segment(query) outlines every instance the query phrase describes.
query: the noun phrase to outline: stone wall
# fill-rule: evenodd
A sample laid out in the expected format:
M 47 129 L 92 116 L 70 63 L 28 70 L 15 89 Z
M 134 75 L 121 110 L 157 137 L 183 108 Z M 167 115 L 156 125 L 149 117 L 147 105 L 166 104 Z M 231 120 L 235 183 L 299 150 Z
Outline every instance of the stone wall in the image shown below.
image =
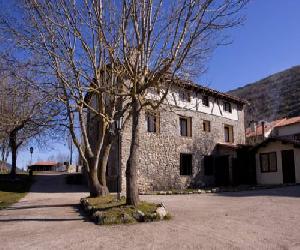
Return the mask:
M 151 133 L 147 132 L 145 121 L 145 115 L 143 111 L 140 118 L 139 150 L 138 151 L 139 156 L 138 177 L 139 191 L 160 190 L 175 188 L 181 189 L 192 185 L 199 186 L 204 183 L 209 184 L 213 183 L 213 177 L 204 176 L 203 160 L 204 156 L 216 153 L 216 143 L 224 143 L 224 124 L 232 125 L 234 129 L 234 144 L 245 144 L 244 119 L 244 114 L 241 106 L 238 110 L 238 120 L 233 120 L 200 112 L 181 109 L 177 110 L 166 108 L 159 109 L 160 117 L 160 129 L 159 133 Z M 122 177 L 121 184 L 123 193 L 126 189 L 125 174 L 126 163 L 129 153 L 129 148 L 131 139 L 130 124 L 130 120 L 124 128 L 121 141 L 121 167 Z M 180 176 L 180 153 L 191 153 L 193 160 L 193 172 L 192 176 Z M 192 137 L 184 137 L 180 135 L 179 116 L 192 117 Z M 211 132 L 203 132 L 202 124 L 204 119 L 211 121 Z

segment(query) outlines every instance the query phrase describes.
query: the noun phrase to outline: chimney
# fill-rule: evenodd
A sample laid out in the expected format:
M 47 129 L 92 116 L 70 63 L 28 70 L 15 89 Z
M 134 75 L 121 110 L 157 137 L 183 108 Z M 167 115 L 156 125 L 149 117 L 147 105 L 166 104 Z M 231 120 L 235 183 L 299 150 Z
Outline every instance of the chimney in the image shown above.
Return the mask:
M 255 121 L 251 121 L 250 123 L 250 127 L 251 131 L 252 132 L 256 133 L 257 126 Z
M 265 122 L 263 121 L 261 122 L 262 132 L 262 138 L 265 139 Z

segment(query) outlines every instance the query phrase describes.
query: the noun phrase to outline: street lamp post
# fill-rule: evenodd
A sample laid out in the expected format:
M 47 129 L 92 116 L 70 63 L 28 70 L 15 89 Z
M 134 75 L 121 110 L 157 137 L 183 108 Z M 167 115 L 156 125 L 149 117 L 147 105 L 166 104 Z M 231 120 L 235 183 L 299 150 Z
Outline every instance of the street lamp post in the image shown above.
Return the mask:
M 117 121 L 116 119 L 116 124 L 118 140 L 118 159 L 117 176 L 117 199 L 120 200 L 120 181 L 121 163 L 121 133 L 123 122 L 123 118 L 121 115 Z
M 30 152 L 31 156 L 30 165 L 32 165 L 32 157 L 33 151 L 33 147 L 30 147 Z

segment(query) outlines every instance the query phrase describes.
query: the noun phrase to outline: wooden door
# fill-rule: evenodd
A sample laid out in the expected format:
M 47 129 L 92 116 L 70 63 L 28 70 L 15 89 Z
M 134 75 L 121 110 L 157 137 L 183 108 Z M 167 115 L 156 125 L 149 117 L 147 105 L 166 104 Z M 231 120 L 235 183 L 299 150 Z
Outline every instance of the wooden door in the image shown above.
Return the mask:
M 217 156 L 215 160 L 215 184 L 218 186 L 224 186 L 229 185 L 230 181 L 229 180 L 229 157 L 227 156 Z
M 283 183 L 295 183 L 295 171 L 294 154 L 294 150 L 283 150 L 282 152 L 281 150 L 282 160 L 282 165 L 283 179 Z

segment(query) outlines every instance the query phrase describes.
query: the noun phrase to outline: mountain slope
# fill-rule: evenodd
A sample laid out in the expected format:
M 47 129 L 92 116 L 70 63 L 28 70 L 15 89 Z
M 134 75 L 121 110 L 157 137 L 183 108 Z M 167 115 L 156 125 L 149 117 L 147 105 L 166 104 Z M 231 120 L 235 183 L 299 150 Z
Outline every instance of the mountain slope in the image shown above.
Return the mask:
M 258 122 L 263 120 L 268 122 L 285 117 L 300 116 L 300 66 L 296 66 L 291 68 L 267 77 L 254 83 L 229 91 L 228 93 L 241 98 L 248 100 L 251 104 L 245 108 L 245 125 L 248 126 L 250 121 L 253 120 Z

